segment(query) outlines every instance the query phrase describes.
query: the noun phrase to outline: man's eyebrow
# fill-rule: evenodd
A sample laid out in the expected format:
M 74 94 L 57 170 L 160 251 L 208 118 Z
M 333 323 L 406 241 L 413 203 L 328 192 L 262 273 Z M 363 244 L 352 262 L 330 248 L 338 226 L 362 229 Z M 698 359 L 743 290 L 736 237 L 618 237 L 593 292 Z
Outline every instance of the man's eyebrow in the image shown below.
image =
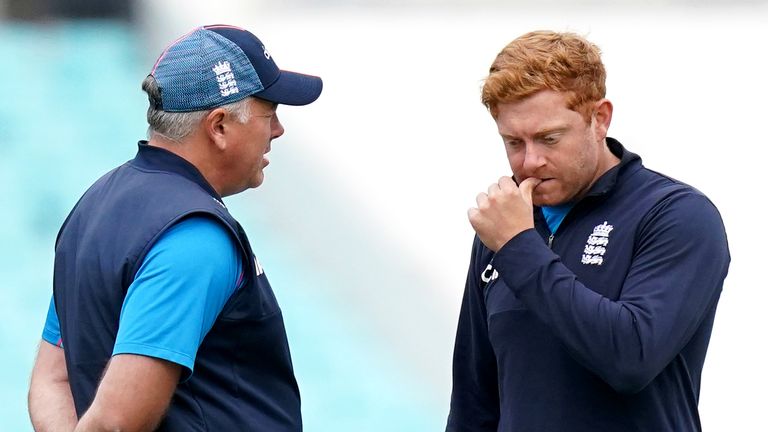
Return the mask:
M 500 136 L 504 139 L 521 139 L 517 136 L 505 134 L 500 134 Z
M 535 134 L 534 135 L 535 138 L 540 138 L 549 135 L 558 133 L 562 133 L 567 131 L 571 128 L 568 126 L 558 126 L 540 131 Z
M 566 132 L 572 128 L 569 126 L 557 126 L 553 127 L 539 131 L 534 134 L 534 138 L 540 138 L 551 134 L 560 133 Z M 504 139 L 509 139 L 513 140 L 522 139 L 518 136 L 506 134 L 501 133 L 500 136 Z

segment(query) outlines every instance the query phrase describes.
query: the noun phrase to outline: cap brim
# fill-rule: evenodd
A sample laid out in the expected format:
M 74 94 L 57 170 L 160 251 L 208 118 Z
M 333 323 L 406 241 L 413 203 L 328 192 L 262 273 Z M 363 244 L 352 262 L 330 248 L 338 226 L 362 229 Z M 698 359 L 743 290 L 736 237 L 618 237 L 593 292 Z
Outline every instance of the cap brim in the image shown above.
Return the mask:
M 323 85 L 322 79 L 318 77 L 289 71 L 281 70 L 278 79 L 271 85 L 260 92 L 253 94 L 255 97 L 280 104 L 298 106 L 310 104 L 316 100 L 320 95 L 322 91 Z

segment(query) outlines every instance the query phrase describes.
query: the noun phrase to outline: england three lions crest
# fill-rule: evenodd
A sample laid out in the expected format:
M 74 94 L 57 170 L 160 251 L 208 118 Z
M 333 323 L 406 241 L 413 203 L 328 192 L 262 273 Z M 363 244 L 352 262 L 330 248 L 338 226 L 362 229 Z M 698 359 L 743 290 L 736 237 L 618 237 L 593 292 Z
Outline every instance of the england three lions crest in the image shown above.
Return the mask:
M 220 61 L 215 65 L 213 66 L 212 70 L 216 76 L 216 78 L 221 96 L 226 97 L 232 94 L 240 93 L 236 80 L 231 68 L 230 62 L 226 61 Z
M 614 227 L 606 221 L 592 229 L 593 233 L 588 238 L 583 253 L 581 263 L 587 265 L 602 265 L 604 260 L 604 254 L 606 253 L 610 234 Z

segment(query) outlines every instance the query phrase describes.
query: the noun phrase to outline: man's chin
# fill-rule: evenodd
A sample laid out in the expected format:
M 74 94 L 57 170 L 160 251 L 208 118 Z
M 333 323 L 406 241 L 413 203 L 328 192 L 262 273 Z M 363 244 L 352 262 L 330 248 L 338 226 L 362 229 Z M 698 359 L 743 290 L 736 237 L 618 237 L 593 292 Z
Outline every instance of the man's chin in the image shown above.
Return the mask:
M 250 185 L 249 183 L 249 188 L 256 188 L 262 185 L 265 179 L 265 176 L 263 172 L 260 172 L 254 176 L 251 180 Z
M 550 196 L 538 196 L 534 194 L 532 201 L 535 206 L 542 207 L 549 207 L 556 206 L 562 204 L 561 200 L 557 200 Z

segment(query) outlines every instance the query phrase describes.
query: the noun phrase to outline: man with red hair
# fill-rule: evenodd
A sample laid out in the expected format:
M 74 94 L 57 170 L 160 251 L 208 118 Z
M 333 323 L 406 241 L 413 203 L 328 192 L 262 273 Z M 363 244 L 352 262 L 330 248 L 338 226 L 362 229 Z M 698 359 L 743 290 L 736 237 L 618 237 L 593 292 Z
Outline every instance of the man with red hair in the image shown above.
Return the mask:
M 641 159 L 608 135 L 614 105 L 605 97 L 605 71 L 597 46 L 575 34 L 537 31 L 516 38 L 499 53 L 483 86 L 482 100 L 497 124 L 513 175 L 502 177 L 477 197 L 477 207 L 469 210 L 469 221 L 477 232 L 459 320 L 454 356 L 453 389 L 447 431 L 559 431 L 701 431 L 697 407 L 702 369 L 718 301 L 730 260 L 725 230 L 717 209 L 701 192 L 681 182 L 643 167 Z

